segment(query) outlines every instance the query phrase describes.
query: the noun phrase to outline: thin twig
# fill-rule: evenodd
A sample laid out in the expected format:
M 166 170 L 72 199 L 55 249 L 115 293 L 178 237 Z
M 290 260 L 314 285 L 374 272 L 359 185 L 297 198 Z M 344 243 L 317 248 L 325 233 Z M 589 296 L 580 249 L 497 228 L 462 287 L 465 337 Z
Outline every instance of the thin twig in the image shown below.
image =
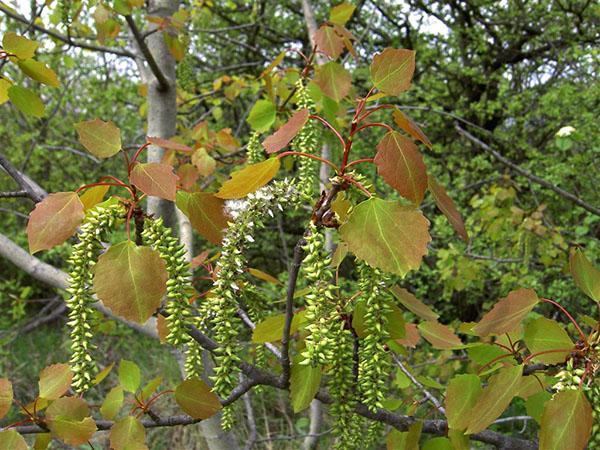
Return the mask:
M 400 359 L 393 353 L 392 357 L 394 361 L 400 369 L 410 380 L 418 389 L 422 391 L 425 396 L 443 416 L 446 414 L 445 409 L 437 398 L 426 389 L 424 385 L 417 380 L 412 374 L 404 365 Z

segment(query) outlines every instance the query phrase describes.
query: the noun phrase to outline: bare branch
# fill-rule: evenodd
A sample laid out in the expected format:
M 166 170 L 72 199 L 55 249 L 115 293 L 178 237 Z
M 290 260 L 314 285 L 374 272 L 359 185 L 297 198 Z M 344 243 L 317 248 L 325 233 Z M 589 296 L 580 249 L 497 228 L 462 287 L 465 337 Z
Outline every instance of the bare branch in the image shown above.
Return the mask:
M 600 217 L 600 208 L 591 205 L 575 195 L 553 184 L 546 180 L 541 178 L 522 168 L 502 155 L 485 143 L 462 128 L 456 122 L 455 127 L 458 133 L 490 154 L 503 164 L 511 168 L 511 169 L 535 183 L 551 190 L 557 194 L 596 215 Z
M 47 194 L 42 188 L 13 166 L 4 155 L 0 154 L 0 166 L 18 183 L 22 190 L 26 191 L 29 197 L 36 203 L 42 200 Z
M 28 198 L 30 197 L 28 192 L 24 190 L 20 190 L 22 191 L 7 191 L 9 192 L 4 191 L 0 191 L 0 198 L 21 198 L 23 197 Z
M 417 380 L 412 374 L 404 365 L 400 359 L 393 353 L 392 357 L 394 361 L 400 369 L 410 380 L 418 389 L 422 391 L 425 396 L 435 407 L 441 414 L 445 415 L 446 413 L 444 408 L 436 397 L 427 390 L 424 385 Z
M 93 51 L 112 54 L 133 59 L 135 58 L 135 55 L 127 50 L 122 50 L 90 44 L 79 41 L 75 41 L 69 36 L 65 36 L 61 34 L 43 27 L 30 21 L 26 18 L 20 15 L 15 13 L 0 3 L 0 11 L 4 13 L 5 15 L 26 25 L 38 31 L 65 43 L 71 46 Z
M 170 83 L 159 67 L 154 57 L 146 44 L 142 35 L 131 15 L 126 15 L 125 18 L 131 30 L 140 50 L 148 64 L 149 67 L 158 82 L 158 90 L 163 92 L 168 90 L 170 87 Z

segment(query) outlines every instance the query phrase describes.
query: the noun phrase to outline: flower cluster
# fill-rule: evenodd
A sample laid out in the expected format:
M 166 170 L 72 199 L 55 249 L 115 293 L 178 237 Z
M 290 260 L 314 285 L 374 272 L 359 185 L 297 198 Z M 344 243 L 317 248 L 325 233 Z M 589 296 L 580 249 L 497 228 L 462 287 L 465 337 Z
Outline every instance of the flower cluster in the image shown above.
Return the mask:
M 108 207 L 97 206 L 88 212 L 80 229 L 79 242 L 73 246 L 73 250 L 68 262 L 70 266 L 68 291 L 69 297 L 66 301 L 69 311 L 67 324 L 70 328 L 71 346 L 72 355 L 70 361 L 73 374 L 73 381 L 72 386 L 77 393 L 83 393 L 92 386 L 92 376 L 96 369 L 91 353 L 94 347 L 92 343 L 91 321 L 94 312 L 91 305 L 95 302 L 91 292 L 92 278 L 92 269 L 102 248 L 102 240 L 106 233 L 112 229 L 116 220 L 125 213 L 121 205 L 113 205 Z
M 263 227 L 263 218 L 274 216 L 273 210 L 277 208 L 282 210 L 285 203 L 296 204 L 300 198 L 294 185 L 285 180 L 264 187 L 249 195 L 243 200 L 234 200 L 226 203 L 226 209 L 232 220 L 229 224 L 222 242 L 221 255 L 217 263 L 216 276 L 211 293 L 202 306 L 203 315 L 207 317 L 219 347 L 215 354 L 216 365 L 213 378 L 214 384 L 213 390 L 222 397 L 228 396 L 237 382 L 238 374 L 237 338 L 241 327 L 237 313 L 239 305 L 240 288 L 245 270 L 246 261 L 242 253 L 245 244 L 254 242 L 253 233 Z M 231 408 L 224 408 L 222 418 L 222 426 L 226 430 L 232 426 Z
M 312 198 L 315 192 L 318 181 L 318 162 L 312 159 L 305 157 L 299 157 L 298 177 L 299 181 L 299 188 L 305 197 Z M 314 155 L 317 149 L 318 133 L 319 129 L 313 121 L 308 121 L 298 133 L 292 144 L 292 148 L 297 151 Z M 299 78 L 295 84 L 297 100 L 297 105 L 299 109 L 307 108 L 312 113 L 315 105 L 306 87 L 302 78 Z
M 360 275 L 359 288 L 362 294 L 358 300 L 364 302 L 365 309 L 364 320 L 364 329 L 366 335 L 362 341 L 359 352 L 359 362 L 358 381 L 362 402 L 373 411 L 384 406 L 382 402 L 385 398 L 387 391 L 387 375 L 390 371 L 390 362 L 386 343 L 389 338 L 389 334 L 387 330 L 387 317 L 390 311 L 390 298 L 385 293 L 385 275 L 378 269 L 373 268 L 361 262 L 359 269 Z
M 303 359 L 302 364 L 321 365 L 326 365 L 332 362 L 337 346 L 333 329 L 336 320 L 332 320 L 335 313 L 335 302 L 332 270 L 330 266 L 331 260 L 324 247 L 325 239 L 324 233 L 311 222 L 305 238 L 304 250 L 306 255 L 302 264 L 304 275 L 310 290 L 305 297 L 306 303 L 306 319 L 307 323 L 306 330 L 308 334 L 305 340 L 306 347 L 302 353 Z

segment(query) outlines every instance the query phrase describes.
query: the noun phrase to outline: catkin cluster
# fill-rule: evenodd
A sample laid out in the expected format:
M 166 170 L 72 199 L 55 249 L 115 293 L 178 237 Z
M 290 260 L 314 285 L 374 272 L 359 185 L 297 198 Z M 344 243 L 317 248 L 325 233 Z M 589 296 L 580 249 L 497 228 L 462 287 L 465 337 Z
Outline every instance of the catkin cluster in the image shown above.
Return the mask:
M 91 305 L 95 302 L 91 292 L 92 278 L 92 270 L 102 246 L 102 240 L 113 227 L 116 220 L 125 213 L 121 205 L 104 206 L 97 206 L 88 212 L 80 229 L 79 242 L 73 246 L 73 250 L 68 262 L 70 266 L 69 277 L 69 286 L 66 290 L 70 296 L 66 301 L 69 311 L 67 324 L 70 328 L 71 346 L 71 357 L 70 362 L 73 373 L 73 389 L 78 393 L 83 393 L 92 386 L 92 378 L 96 368 L 91 352 L 94 348 L 92 342 L 91 321 L 94 313 Z
M 299 188 L 302 194 L 308 198 L 312 198 L 315 194 L 318 183 L 318 162 L 312 159 L 305 157 L 298 157 L 298 170 Z M 309 120 L 299 132 L 292 142 L 292 146 L 293 150 L 311 154 L 317 154 L 318 129 L 314 121 Z M 295 84 L 297 99 L 297 105 L 299 109 L 307 108 L 311 113 L 314 112 L 314 102 L 310 96 L 302 78 L 299 78 Z
M 253 234 L 263 226 L 263 218 L 273 217 L 275 209 L 283 210 L 283 205 L 287 203 L 296 204 L 299 198 L 298 192 L 294 185 L 285 180 L 264 187 L 249 195 L 244 200 L 234 200 L 227 202 L 226 207 L 232 218 L 222 242 L 221 255 L 217 263 L 215 280 L 210 295 L 203 304 L 202 310 L 208 321 L 219 347 L 215 354 L 216 365 L 213 378 L 214 384 L 213 390 L 222 397 L 229 395 L 236 384 L 238 379 L 237 363 L 239 359 L 237 352 L 237 340 L 241 327 L 240 320 L 237 315 L 241 287 L 246 264 L 242 251 L 246 244 L 254 242 Z M 228 408 L 224 408 L 222 418 L 222 428 L 229 429 L 232 425 L 232 411 Z
M 305 244 L 303 248 L 306 255 L 302 265 L 305 277 L 310 291 L 305 295 L 306 307 L 307 335 L 305 339 L 305 349 L 302 353 L 303 359 L 302 364 L 314 366 L 331 364 L 337 348 L 334 329 L 336 325 L 334 318 L 335 312 L 335 303 L 334 288 L 332 284 L 333 274 L 331 267 L 331 259 L 324 247 L 325 239 L 324 232 L 311 222 L 305 238 Z
M 265 157 L 265 152 L 263 147 L 259 139 L 260 133 L 256 130 L 250 137 L 246 147 L 246 152 L 247 162 L 250 164 L 254 164 L 263 161 Z
M 362 401 L 372 411 L 383 407 L 382 403 L 386 396 L 388 383 L 386 378 L 391 365 L 386 343 L 389 338 L 387 327 L 388 315 L 390 311 L 390 298 L 385 292 L 385 275 L 378 269 L 372 268 L 364 263 L 360 263 L 359 270 L 360 276 L 359 287 L 361 295 L 358 301 L 364 302 L 365 309 L 364 320 L 364 328 L 366 336 L 362 339 L 359 351 L 359 360 L 358 383 Z

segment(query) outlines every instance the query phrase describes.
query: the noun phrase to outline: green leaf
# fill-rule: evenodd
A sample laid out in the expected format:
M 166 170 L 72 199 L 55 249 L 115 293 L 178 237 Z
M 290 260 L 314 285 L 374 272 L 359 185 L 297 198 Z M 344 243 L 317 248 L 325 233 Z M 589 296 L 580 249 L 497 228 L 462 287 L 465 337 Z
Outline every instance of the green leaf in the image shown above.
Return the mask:
M 448 438 L 444 437 L 437 437 L 428 440 L 423 444 L 422 450 L 455 450 L 451 442 Z
M 17 85 L 12 85 L 8 90 L 8 95 L 11 101 L 19 111 L 25 114 L 40 118 L 44 116 L 45 107 L 38 94 L 31 90 Z
M 329 21 L 336 24 L 341 25 L 345 25 L 351 17 L 356 8 L 356 6 L 350 3 L 344 2 L 337 5 L 330 10 Z
M 0 78 L 0 106 L 9 100 L 9 96 L 8 92 L 10 87 L 12 86 L 12 82 L 5 78 Z
M 453 332 L 451 328 L 436 321 L 427 321 L 419 324 L 418 328 L 424 338 L 435 348 L 444 350 L 453 349 L 458 347 L 462 347 L 463 344 L 459 337 Z
M 427 188 L 428 180 L 426 169 L 423 159 L 415 144 L 409 139 L 394 131 L 390 131 L 384 136 L 377 146 L 377 152 L 375 156 L 374 161 L 379 173 L 386 182 L 389 185 L 405 198 L 416 204 L 420 204 Z
M 225 202 L 211 193 L 203 192 L 198 192 L 190 193 L 179 191 L 176 196 L 176 205 L 189 219 L 194 229 L 210 242 L 216 245 L 220 245 L 223 235 L 223 230 L 228 226 L 228 220 L 224 210 L 224 206 Z
M 534 290 L 521 288 L 517 290 L 510 292 L 507 297 L 500 299 L 494 306 L 492 310 L 485 314 L 479 323 L 472 328 L 473 332 L 482 337 L 493 335 L 499 335 L 516 330 L 527 315 L 537 304 L 539 299 Z
M 147 450 L 148 448 L 145 443 L 145 429 L 138 419 L 131 416 L 127 416 L 114 424 L 110 432 L 110 448 L 114 450 Z
M 402 310 L 395 305 L 390 305 L 390 311 L 387 316 L 387 321 L 386 328 L 389 334 L 390 339 L 402 339 L 406 337 L 406 324 L 404 319 Z
M 428 188 L 432 195 L 437 206 L 447 218 L 451 225 L 458 234 L 465 242 L 469 242 L 469 237 L 463 219 L 454 202 L 448 195 L 442 184 L 441 186 L 434 177 L 430 175 L 428 178 Z
M 46 417 L 48 422 L 48 426 L 53 436 L 61 440 L 65 443 L 74 446 L 81 445 L 89 441 L 96 430 L 96 425 L 90 415 L 88 406 L 83 399 L 71 397 L 63 397 L 54 401 L 48 408 L 46 412 Z
M 372 266 L 402 276 L 406 275 L 410 270 L 418 268 L 423 257 L 427 252 L 427 245 L 431 239 L 428 230 L 429 222 L 420 211 L 410 206 L 405 206 L 396 201 L 387 201 L 373 197 L 357 205 L 349 215 L 347 222 L 340 227 L 340 236 L 348 245 L 349 250 Z
M 130 182 L 147 195 L 159 197 L 171 201 L 175 201 L 177 186 L 178 176 L 173 173 L 173 169 L 170 165 L 162 163 L 136 163 L 133 168 L 130 174 Z
M 43 369 L 40 374 L 39 385 L 39 397 L 48 400 L 54 400 L 59 398 L 67 392 L 71 385 L 73 374 L 69 365 L 67 364 L 54 364 Z
M 111 186 L 100 185 L 98 186 L 93 186 L 85 189 L 85 191 L 80 195 L 80 199 L 84 207 L 85 212 L 104 200 L 104 198 L 110 187 Z
M 111 364 L 107 366 L 98 373 L 95 377 L 93 381 L 93 385 L 97 385 L 101 383 L 109 374 L 112 370 L 115 364 L 113 361 Z
M 558 393 L 546 403 L 542 416 L 539 437 L 540 441 L 539 446 L 540 450 L 581 450 L 585 449 L 592 431 L 593 420 L 592 409 L 582 389 L 568 389 Z
M 386 440 L 386 450 L 419 450 L 419 442 L 421 435 L 423 425 L 423 421 L 417 421 L 410 426 L 406 432 L 401 432 L 396 429 L 392 429 L 388 434 Z
M 46 450 L 50 444 L 52 440 L 52 436 L 51 433 L 40 433 L 36 434 L 35 440 L 33 448 L 35 450 Z
M 490 344 L 482 343 L 476 343 L 478 344 L 468 348 L 467 352 L 472 362 L 478 365 L 482 366 L 489 363 L 494 359 L 502 355 L 507 353 L 507 351 L 499 346 Z
M 63 242 L 73 235 L 85 216 L 83 205 L 78 196 L 75 192 L 59 192 L 48 195 L 44 200 L 36 204 L 35 208 L 30 214 L 29 221 L 27 225 L 27 231 L 30 253 L 34 254 L 39 251 L 51 248 Z
M 600 302 L 600 270 L 594 267 L 584 254 L 581 249 L 572 249 L 570 257 L 570 270 L 576 284 L 584 293 L 597 302 Z
M 277 342 L 282 339 L 283 331 L 285 320 L 285 314 L 278 314 L 266 318 L 256 325 L 252 335 L 252 342 L 257 343 Z M 290 330 L 290 335 L 296 332 L 305 319 L 305 311 L 298 311 L 293 317 Z
M 141 382 L 141 373 L 140 369 L 137 364 L 128 360 L 122 359 L 119 368 L 119 380 L 122 387 L 127 392 L 135 393 L 139 387 Z
M 290 395 L 294 413 L 297 413 L 307 408 L 315 396 L 319 389 L 322 376 L 322 372 L 320 366 L 314 367 L 307 365 L 299 364 L 299 360 L 295 360 L 291 367 L 290 390 Z
M 0 378 L 0 420 L 7 414 L 11 407 L 13 399 L 13 394 L 12 383 L 6 378 Z
M 107 420 L 114 420 L 114 419 L 120 410 L 123 404 L 124 398 L 124 394 L 122 386 L 116 386 L 111 389 L 107 394 L 100 408 L 100 412 L 103 418 Z
M 2 46 L 5 51 L 14 55 L 23 60 L 33 57 L 37 48 L 39 47 L 39 43 L 28 39 L 13 32 L 6 32 L 3 38 Z
M 32 79 L 41 83 L 54 87 L 60 87 L 60 82 L 55 72 L 45 64 L 33 59 L 26 59 L 18 62 L 19 67 L 23 73 Z
M 428 321 L 437 321 L 439 315 L 418 299 L 411 293 L 405 289 L 396 285 L 390 288 L 390 290 L 396 299 L 411 312 L 421 318 Z
M 224 199 L 233 199 L 242 198 L 250 193 L 254 192 L 268 183 L 277 173 L 280 167 L 280 159 L 273 157 L 259 163 L 249 165 L 242 169 L 232 173 L 230 178 L 222 186 L 215 196 Z
M 554 352 L 541 354 L 533 358 L 534 360 L 548 364 L 555 364 L 564 362 L 574 345 L 566 331 L 554 320 L 541 317 L 528 323 L 525 327 L 524 340 L 528 348 L 532 354 L 552 350 L 567 349 L 563 352 Z
M 94 289 L 99 299 L 113 312 L 123 318 L 142 324 L 148 320 L 160 305 L 162 298 L 166 291 L 166 283 L 168 276 L 164 262 L 156 251 L 148 247 L 138 246 L 130 240 L 112 246 L 103 254 L 99 258 L 93 269 L 94 276 L 93 281 Z
M 265 132 L 269 130 L 275 121 L 276 115 L 276 108 L 274 103 L 269 100 L 262 99 L 257 101 L 252 108 L 248 116 L 247 121 L 254 131 Z
M 121 139 L 120 130 L 112 121 L 105 122 L 99 119 L 95 119 L 78 123 L 77 122 L 74 126 L 79 136 L 79 141 L 90 153 L 99 158 L 107 158 L 112 156 L 119 152 L 121 148 Z
M 316 75 L 314 79 L 315 84 L 320 88 L 324 95 L 337 102 L 343 99 L 350 92 L 352 79 L 350 73 L 340 64 L 332 61 L 318 67 Z
M 454 377 L 449 383 L 446 391 L 445 402 L 446 415 L 449 429 L 464 430 L 468 427 L 468 414 L 474 406 L 482 390 L 480 380 L 478 376 L 471 374 L 462 374 Z
M 184 380 L 175 390 L 175 398 L 180 407 L 188 414 L 195 419 L 205 419 L 210 417 L 217 413 L 222 407 L 218 398 L 202 380 L 195 378 Z
M 27 444 L 23 437 L 14 430 L 9 429 L 4 431 L 0 431 L 0 450 L 28 450 Z
M 287 146 L 301 129 L 304 127 L 308 119 L 309 113 L 308 109 L 305 108 L 298 111 L 283 125 L 273 134 L 265 139 L 262 144 L 263 146 L 269 154 L 277 152 Z
M 148 382 L 144 387 L 141 392 L 140 396 L 142 400 L 146 400 L 150 398 L 151 395 L 153 395 L 163 382 L 163 377 L 159 376 L 158 376 Z
M 375 86 L 381 91 L 389 95 L 398 95 L 410 88 L 411 81 L 415 68 L 415 54 L 414 50 L 386 48 L 382 53 L 375 55 L 370 68 L 371 78 Z
M 521 386 L 521 377 L 523 369 L 523 365 L 501 368 L 499 372 L 491 377 L 488 384 L 479 395 L 475 404 L 467 415 L 468 426 L 465 434 L 472 434 L 477 433 L 485 429 L 495 421 L 504 411 L 509 405 Z
M 526 400 L 525 405 L 527 414 L 532 417 L 537 421 L 535 422 L 541 423 L 542 416 L 546 403 L 552 398 L 552 394 L 544 390 L 531 396 Z
M 201 176 L 206 177 L 210 175 L 215 171 L 216 165 L 216 161 L 213 157 L 209 155 L 205 148 L 199 147 L 192 155 L 191 160 L 198 172 Z

